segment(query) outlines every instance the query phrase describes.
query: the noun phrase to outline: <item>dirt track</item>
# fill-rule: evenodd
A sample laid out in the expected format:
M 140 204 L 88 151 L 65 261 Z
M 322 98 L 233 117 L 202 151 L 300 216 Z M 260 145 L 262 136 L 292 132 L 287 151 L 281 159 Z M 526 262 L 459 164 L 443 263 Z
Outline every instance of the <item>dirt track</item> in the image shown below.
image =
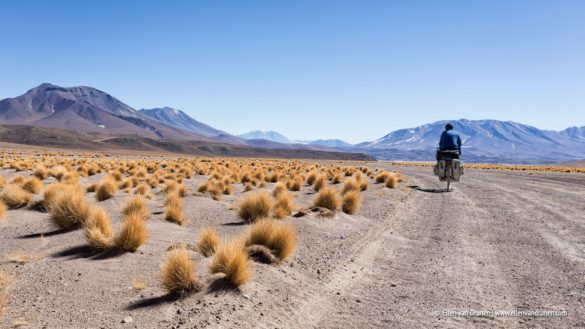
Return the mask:
M 335 219 L 321 219 L 311 215 L 294 220 L 299 230 L 299 249 L 291 261 L 280 267 L 254 263 L 254 279 L 239 292 L 215 287 L 206 270 L 208 260 L 193 252 L 200 274 L 208 284 L 203 292 L 180 299 L 167 298 L 157 282 L 158 266 L 168 246 L 176 242 L 192 242 L 201 226 L 216 225 L 224 237 L 244 231 L 230 207 L 237 200 L 239 193 L 220 202 L 198 196 L 185 197 L 186 213 L 192 220 L 183 228 L 160 220 L 160 198 L 149 202 L 153 215 L 149 223 L 150 239 L 137 253 L 107 258 L 95 257 L 85 249 L 82 231 L 40 237 L 33 234 L 52 231 L 43 214 L 24 209 L 13 211 L 0 224 L 0 253 L 5 255 L 24 250 L 40 255 L 40 260 L 17 266 L 1 261 L 16 277 L 6 323 L 26 322 L 30 328 L 198 328 L 202 327 L 329 328 L 432 328 L 470 328 L 585 327 L 585 240 L 585 175 L 469 170 L 452 193 L 439 193 L 442 187 L 427 168 L 387 167 L 408 174 L 413 180 L 394 191 L 373 183 L 364 194 L 364 205 L 359 217 L 338 214 Z M 456 317 L 433 314 L 444 310 L 461 311 L 470 310 L 557 310 L 569 312 L 567 317 Z M 121 194 L 103 203 L 115 224 L 126 195 Z M 131 278 L 145 278 L 149 287 L 139 292 L 130 289 Z M 296 194 L 297 203 L 308 204 L 313 197 L 307 190 Z M 192 189 L 204 178 L 187 182 Z M 126 316 L 132 316 L 133 323 L 120 323 Z

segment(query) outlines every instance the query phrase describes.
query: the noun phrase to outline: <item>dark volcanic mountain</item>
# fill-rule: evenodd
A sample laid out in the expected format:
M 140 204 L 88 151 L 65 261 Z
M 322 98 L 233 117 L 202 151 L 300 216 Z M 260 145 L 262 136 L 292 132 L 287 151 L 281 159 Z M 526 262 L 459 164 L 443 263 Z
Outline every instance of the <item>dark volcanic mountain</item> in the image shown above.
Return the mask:
M 168 138 L 180 140 L 213 140 L 200 135 L 171 127 L 135 110 L 112 96 L 97 89 L 85 86 L 65 88 L 45 83 L 20 96 L 6 99 L 0 101 L 0 122 L 6 124 L 23 124 L 44 127 L 61 128 L 83 133 L 130 134 L 151 138 Z

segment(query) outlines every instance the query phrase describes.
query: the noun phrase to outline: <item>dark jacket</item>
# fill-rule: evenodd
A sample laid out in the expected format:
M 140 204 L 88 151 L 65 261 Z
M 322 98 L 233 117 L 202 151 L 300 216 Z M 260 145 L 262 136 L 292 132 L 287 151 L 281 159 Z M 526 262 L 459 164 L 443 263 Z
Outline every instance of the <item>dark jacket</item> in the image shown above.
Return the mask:
M 442 133 L 440 140 L 439 147 L 440 152 L 441 151 L 450 150 L 457 150 L 461 155 L 461 139 L 459 135 L 456 131 L 452 130 L 447 130 Z

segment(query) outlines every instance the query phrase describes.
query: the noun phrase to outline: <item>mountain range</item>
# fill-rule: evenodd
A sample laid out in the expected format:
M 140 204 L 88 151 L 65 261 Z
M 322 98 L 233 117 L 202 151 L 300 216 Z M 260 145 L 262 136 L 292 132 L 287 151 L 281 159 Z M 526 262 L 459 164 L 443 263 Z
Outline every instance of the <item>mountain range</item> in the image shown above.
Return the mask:
M 19 136 L 22 143 L 45 145 L 47 141 L 39 140 L 41 136 L 64 147 L 55 134 L 72 143 L 80 138 L 64 131 L 84 134 L 84 147 L 105 148 L 117 146 L 136 149 L 178 151 L 185 153 L 229 155 L 233 153 L 267 157 L 277 153 L 285 157 L 291 156 L 302 157 L 304 152 L 314 158 L 323 157 L 361 159 L 368 159 L 363 153 L 381 160 L 431 161 L 440 135 L 449 121 L 462 136 L 464 161 L 477 162 L 521 163 L 550 163 L 572 161 L 585 159 L 585 127 L 571 127 L 561 131 L 543 130 L 524 124 L 494 120 L 468 120 L 464 119 L 440 121 L 412 128 L 396 130 L 376 140 L 353 145 L 338 139 L 307 141 L 294 141 L 274 131 L 254 131 L 236 136 L 198 121 L 178 109 L 167 107 L 136 110 L 112 96 L 95 88 L 82 86 L 66 88 L 44 83 L 20 96 L 0 100 L 0 124 L 5 125 L 0 134 L 1 141 L 19 142 L 14 136 Z

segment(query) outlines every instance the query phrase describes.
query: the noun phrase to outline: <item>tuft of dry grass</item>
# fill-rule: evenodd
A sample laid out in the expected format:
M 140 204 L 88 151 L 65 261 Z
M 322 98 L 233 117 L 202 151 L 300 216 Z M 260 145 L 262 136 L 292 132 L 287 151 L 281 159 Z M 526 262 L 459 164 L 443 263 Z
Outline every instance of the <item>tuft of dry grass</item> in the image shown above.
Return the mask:
M 7 208 L 6 204 L 1 200 L 0 201 L 0 219 L 2 219 L 6 216 Z
M 131 284 L 132 289 L 136 291 L 141 291 L 147 288 L 147 283 L 145 279 L 138 277 L 132 279 Z
M 297 176 L 294 177 L 292 182 L 290 186 L 290 190 L 293 191 L 300 191 L 300 190 L 302 187 L 303 183 L 303 179 L 302 177 L 297 175 Z
M 96 194 L 95 195 L 97 200 L 101 202 L 111 198 L 115 195 L 118 190 L 118 185 L 116 182 L 115 178 L 108 176 L 103 180 L 101 181 L 96 190 Z
M 8 255 L 8 262 L 18 264 L 25 264 L 36 261 L 40 260 L 42 257 L 38 255 L 35 255 L 25 250 L 20 250 Z
M 332 184 L 337 184 L 341 183 L 342 179 L 343 181 L 343 175 L 342 177 L 341 173 L 337 173 L 335 174 L 334 174 L 331 180 Z
M 31 177 L 22 186 L 25 191 L 35 194 L 40 192 L 43 188 L 43 184 L 39 179 L 35 177 Z
M 18 175 L 14 177 L 9 181 L 9 184 L 19 185 L 22 186 L 25 182 L 26 178 L 25 177 L 21 175 Z
M 283 183 L 279 182 L 275 185 L 272 194 L 274 198 L 278 198 L 280 194 L 287 191 L 287 189 L 285 185 Z
M 118 233 L 114 239 L 114 245 L 119 248 L 125 251 L 135 252 L 145 241 L 148 234 L 147 227 L 145 219 L 138 214 L 131 214 L 123 217 L 123 225 L 122 230 Z
M 49 220 L 61 229 L 66 229 L 78 227 L 85 224 L 87 220 L 92 214 L 92 209 L 90 204 L 84 199 L 83 192 L 80 188 L 62 184 L 58 184 L 62 188 L 51 191 L 52 194 L 45 193 L 45 207 L 49 210 L 50 216 Z M 47 198 L 49 194 L 51 196 Z
M 307 177 L 307 179 L 306 181 L 308 185 L 313 185 L 314 183 L 317 178 L 317 172 L 312 171 Z
M 274 220 L 264 219 L 253 224 L 247 233 L 245 241 L 245 246 L 250 247 L 257 245 L 263 246 L 269 249 L 277 259 L 281 262 L 288 258 L 295 250 L 297 246 L 297 239 L 295 227 L 290 223 L 275 222 Z
M 40 180 L 44 180 L 48 175 L 47 169 L 43 166 L 40 166 L 33 172 L 33 176 L 39 179 Z
M 314 182 L 313 186 L 313 190 L 316 192 L 318 192 L 326 186 L 326 176 L 324 175 L 319 175 Z
M 219 235 L 215 229 L 211 227 L 206 227 L 208 228 L 203 229 L 199 235 L 197 244 L 197 248 L 200 253 L 206 257 L 213 255 L 216 251 L 220 243 Z
M 167 258 L 161 267 L 161 282 L 163 286 L 169 294 L 181 294 L 201 290 L 201 285 L 194 272 L 195 268 L 193 262 L 190 260 L 188 252 L 186 248 L 182 247 L 183 248 L 173 248 L 169 253 Z
M 340 205 L 340 201 L 337 190 L 332 187 L 328 187 L 321 190 L 317 195 L 313 203 L 313 207 L 320 207 L 328 209 L 334 212 Z
M 395 174 L 389 174 L 385 185 L 387 188 L 391 188 L 393 189 L 397 187 L 398 183 L 398 176 Z
M 210 268 L 210 273 L 223 273 L 226 280 L 236 287 L 238 287 L 248 282 L 251 278 L 250 266 L 247 252 L 242 247 L 238 242 L 232 242 L 228 244 L 221 246 L 214 256 L 211 263 Z
M 134 192 L 137 195 L 146 195 L 148 194 L 150 190 L 150 186 L 147 184 L 143 182 L 144 183 L 140 183 L 136 188 Z
M 293 202 L 292 195 L 285 189 L 277 196 L 274 205 L 273 213 L 275 218 L 283 218 L 288 216 L 292 212 L 293 208 Z
M 0 198 L 8 208 L 13 209 L 24 207 L 30 203 L 32 199 L 32 195 L 28 192 L 23 189 L 20 185 L 14 184 L 8 184 L 3 186 L 0 190 Z
M 86 191 L 87 192 L 89 193 L 94 192 L 96 191 L 98 184 L 94 183 L 87 186 Z
M 176 191 L 173 193 L 167 194 L 165 198 L 165 205 L 164 212 L 166 221 L 173 222 L 182 225 L 186 222 L 182 204 L 182 200 L 178 192 Z
M 0 324 L 4 323 L 3 322 L 5 311 L 9 301 L 8 288 L 8 287 L 13 281 L 13 277 L 7 273 L 1 270 L 0 271 Z
M 149 213 L 147 209 L 145 201 L 143 197 L 139 196 L 136 196 L 127 201 L 122 211 L 122 215 L 124 216 L 128 216 L 133 214 L 137 214 L 139 216 L 143 218 L 147 217 Z
M 354 179 L 348 179 L 344 182 L 341 193 L 343 195 L 351 191 L 359 191 L 360 189 L 359 183 Z
M 360 191 L 352 190 L 343 195 L 342 200 L 342 211 L 348 214 L 352 214 L 352 215 L 358 212 L 361 207 L 361 195 Z
M 244 196 L 239 205 L 238 215 L 242 219 L 248 222 L 253 222 L 261 218 L 265 218 L 269 216 L 273 205 L 272 197 L 265 191 L 261 191 L 259 192 L 251 193 Z
M 89 245 L 97 249 L 107 249 L 112 247 L 113 242 L 111 238 L 113 234 L 112 231 L 109 218 L 103 208 L 99 208 L 94 210 L 92 214 L 88 219 L 85 224 L 85 235 Z
M 385 183 L 390 176 L 390 174 L 386 172 L 382 172 L 376 176 L 375 179 L 376 183 Z

